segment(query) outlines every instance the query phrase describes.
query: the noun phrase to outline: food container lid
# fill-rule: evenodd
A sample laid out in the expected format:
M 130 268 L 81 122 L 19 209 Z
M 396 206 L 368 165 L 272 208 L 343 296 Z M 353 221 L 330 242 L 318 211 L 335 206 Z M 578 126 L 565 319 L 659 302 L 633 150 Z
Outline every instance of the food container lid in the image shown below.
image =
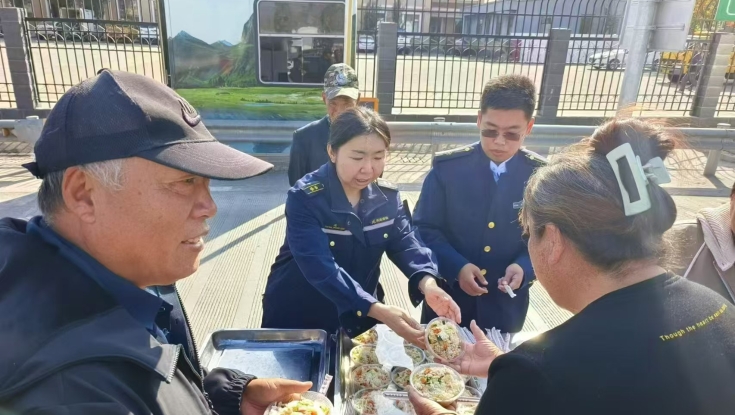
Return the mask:
M 426 362 L 426 356 L 423 350 L 413 345 L 399 345 L 397 346 L 393 346 L 388 352 L 388 363 L 395 366 L 404 367 L 414 367 Z M 417 361 L 409 354 L 409 350 L 421 358 Z M 409 361 L 412 365 L 408 365 Z
M 438 317 L 429 322 L 425 330 L 426 352 L 427 353 L 443 362 L 453 362 L 461 358 L 465 352 L 465 345 L 460 334 L 461 330 L 459 326 L 453 321 L 443 317 Z M 442 356 L 443 353 L 437 352 L 429 341 L 432 331 L 436 325 L 448 325 L 454 328 L 456 332 L 456 339 L 452 339 L 451 343 L 455 345 L 458 349 L 457 354 L 451 357 Z
M 410 385 L 420 394 L 426 398 L 433 400 L 441 404 L 447 404 L 452 403 L 458 399 L 465 390 L 465 386 L 461 376 L 457 371 L 446 365 L 434 363 L 427 363 L 414 369 L 410 378 Z M 417 378 L 422 375 L 423 370 L 434 368 L 445 370 L 449 372 L 454 380 L 457 384 L 458 393 L 445 399 L 439 399 L 422 393 L 422 388 L 417 386 L 419 382 L 418 382 Z
M 301 398 L 310 400 L 316 403 L 321 404 L 327 407 L 329 412 L 325 413 L 325 415 L 334 415 L 334 407 L 332 403 L 325 395 L 313 391 L 309 391 L 300 394 Z M 264 415 L 277 415 L 279 412 L 278 404 L 289 403 L 287 402 L 275 402 L 268 406 L 268 407 L 264 413 Z
M 357 366 L 351 369 L 350 374 L 351 379 L 356 389 L 361 389 L 366 387 L 359 384 L 356 378 L 355 372 L 358 370 L 362 370 L 375 369 L 382 371 L 385 375 L 385 382 L 381 384 L 377 385 L 370 385 L 375 387 L 369 389 L 377 389 L 384 388 L 390 385 L 391 380 L 391 376 L 389 372 L 381 365 L 377 364 L 369 364 L 367 365 L 363 365 Z

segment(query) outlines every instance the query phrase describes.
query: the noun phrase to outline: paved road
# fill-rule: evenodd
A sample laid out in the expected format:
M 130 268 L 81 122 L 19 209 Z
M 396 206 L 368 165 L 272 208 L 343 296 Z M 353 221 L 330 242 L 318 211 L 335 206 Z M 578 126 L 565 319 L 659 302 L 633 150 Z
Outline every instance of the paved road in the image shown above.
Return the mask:
M 284 205 L 287 180 L 284 172 L 273 172 L 244 182 L 215 182 L 212 186 L 212 193 L 219 207 L 219 213 L 211 222 L 211 229 L 199 272 L 179 284 L 183 299 L 191 314 L 196 338 L 201 342 L 211 331 L 222 328 L 258 328 L 262 314 L 260 301 L 270 267 L 284 238 L 285 230 Z M 679 219 L 691 219 L 696 211 L 704 207 L 717 205 L 727 200 L 729 189 L 735 181 L 735 167 L 722 166 L 715 177 L 705 179 L 700 173 L 704 158 L 701 153 L 690 151 L 678 153 L 679 162 L 669 165 L 675 181 L 668 187 L 679 207 Z M 27 155 L 0 155 L 0 217 L 10 216 L 27 218 L 37 214 L 35 193 L 40 182 L 18 166 L 31 158 Z M 399 185 L 412 207 L 416 202 L 423 179 L 428 170 L 430 156 L 397 148 L 392 154 L 385 177 Z M 531 294 L 531 307 L 524 331 L 544 331 L 561 323 L 571 315 L 554 305 L 540 284 L 534 284 Z M 383 277 L 387 294 L 387 302 L 405 308 L 418 318 L 420 310 L 410 307 L 405 279 L 389 261 L 385 261 Z M 0 141 L 0 151 L 5 146 Z

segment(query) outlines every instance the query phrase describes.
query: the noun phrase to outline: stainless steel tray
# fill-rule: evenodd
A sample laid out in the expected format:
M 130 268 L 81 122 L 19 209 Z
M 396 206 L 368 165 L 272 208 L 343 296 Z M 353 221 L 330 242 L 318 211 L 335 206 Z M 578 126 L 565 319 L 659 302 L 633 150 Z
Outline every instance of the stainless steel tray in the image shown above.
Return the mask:
M 237 369 L 249 374 L 265 378 L 283 378 L 301 381 L 313 381 L 313 390 L 318 390 L 329 368 L 329 346 L 327 333 L 322 330 L 291 330 L 269 329 L 237 330 L 217 330 L 209 336 L 201 353 L 201 365 L 209 370 L 218 367 Z

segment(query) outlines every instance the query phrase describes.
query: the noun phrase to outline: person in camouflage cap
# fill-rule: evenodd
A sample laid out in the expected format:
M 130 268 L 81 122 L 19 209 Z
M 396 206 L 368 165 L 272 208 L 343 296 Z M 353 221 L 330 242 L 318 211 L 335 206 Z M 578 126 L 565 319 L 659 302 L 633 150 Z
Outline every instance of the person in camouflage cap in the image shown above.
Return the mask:
M 353 68 L 343 63 L 339 63 L 331 66 L 326 72 L 324 80 L 324 92 L 326 101 L 330 101 L 341 96 L 350 98 L 357 101 L 359 97 L 359 83 L 357 74 Z
M 348 65 L 343 63 L 339 63 L 330 66 L 325 73 L 324 81 L 323 100 L 327 107 L 327 116 L 320 120 L 311 123 L 294 132 L 290 155 L 288 175 L 291 187 L 305 175 L 317 169 L 329 160 L 327 152 L 327 144 L 331 122 L 335 120 L 338 116 L 347 110 L 356 106 L 359 99 L 359 83 L 356 71 Z

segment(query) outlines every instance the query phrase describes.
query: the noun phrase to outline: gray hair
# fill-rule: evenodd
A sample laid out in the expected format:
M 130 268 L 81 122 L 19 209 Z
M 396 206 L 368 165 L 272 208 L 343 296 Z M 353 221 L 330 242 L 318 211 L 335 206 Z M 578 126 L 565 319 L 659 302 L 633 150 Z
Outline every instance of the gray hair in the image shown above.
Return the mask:
M 601 126 L 591 137 L 555 156 L 548 165 L 539 169 L 529 181 L 525 190 L 524 203 L 520 218 L 525 234 L 542 235 L 546 224 L 554 224 L 566 238 L 572 241 L 589 262 L 606 271 L 619 271 L 626 263 L 636 260 L 661 258 L 665 252 L 662 236 L 673 224 L 677 216 L 676 206 L 670 195 L 655 183 L 647 187 L 653 208 L 643 213 L 629 217 L 625 216 L 620 187 L 606 154 L 624 143 L 629 143 L 644 164 L 654 157 L 666 158 L 677 146 L 679 139 L 674 133 L 649 122 L 635 119 L 630 120 L 613 120 Z M 529 222 L 533 223 L 533 229 L 529 229 Z
M 62 190 L 63 188 L 63 180 L 66 169 L 58 171 L 49 173 L 44 177 L 38 192 L 38 205 L 45 219 L 48 223 L 52 223 L 55 216 L 64 205 Z M 124 159 L 116 159 L 107 161 L 91 163 L 79 166 L 79 169 L 88 174 L 105 187 L 113 191 L 118 191 L 122 189 L 124 176 Z

